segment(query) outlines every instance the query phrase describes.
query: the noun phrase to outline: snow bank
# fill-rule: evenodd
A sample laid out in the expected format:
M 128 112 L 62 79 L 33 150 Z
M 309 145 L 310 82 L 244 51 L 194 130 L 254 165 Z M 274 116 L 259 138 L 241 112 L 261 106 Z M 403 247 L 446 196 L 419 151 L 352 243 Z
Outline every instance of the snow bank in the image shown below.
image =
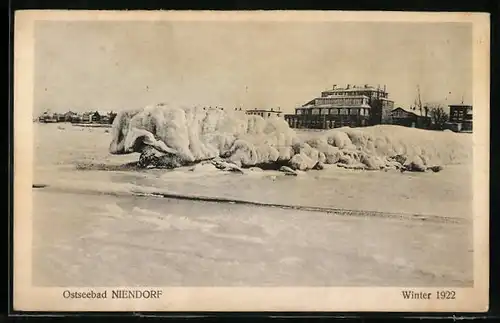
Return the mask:
M 254 166 L 277 169 L 285 165 L 293 170 L 323 169 L 324 164 L 335 164 L 344 168 L 376 170 L 392 168 L 411 171 L 441 170 L 442 165 L 470 162 L 472 154 L 472 136 L 447 132 L 438 132 L 395 126 L 384 125 L 361 128 L 342 128 L 321 132 L 314 132 L 302 139 L 282 118 L 265 118 L 247 115 L 241 111 L 230 111 L 217 108 L 191 108 L 171 107 L 165 104 L 157 104 L 140 110 L 126 111 L 119 114 L 114 121 L 112 133 L 112 141 L 109 149 L 112 154 L 127 154 L 136 152 L 141 154 L 139 165 L 146 167 L 163 167 L 172 168 L 210 161 L 220 169 L 240 171 L 239 167 L 249 168 Z
M 141 152 L 144 162 L 153 161 L 175 167 L 190 164 L 218 157 L 222 157 L 236 165 L 248 167 L 263 164 L 267 164 L 281 160 L 285 161 L 291 158 L 291 146 L 298 141 L 295 133 L 283 119 L 276 118 L 264 119 L 258 116 L 250 116 L 241 111 L 229 111 L 217 108 L 188 108 L 170 107 L 165 104 L 159 104 L 139 110 L 122 112 L 115 118 L 110 149 L 111 154 L 126 154 L 136 152 Z
M 337 165 L 348 168 L 375 169 L 398 168 L 414 171 L 424 171 L 430 168 L 440 170 L 439 166 L 453 164 L 462 164 L 471 162 L 472 156 L 472 136 L 468 134 L 460 134 L 387 125 L 379 125 L 370 127 L 358 128 L 340 128 L 319 133 L 314 133 L 307 137 L 302 139 L 305 151 L 310 151 L 308 145 L 317 149 L 321 153 L 325 154 L 325 163 Z

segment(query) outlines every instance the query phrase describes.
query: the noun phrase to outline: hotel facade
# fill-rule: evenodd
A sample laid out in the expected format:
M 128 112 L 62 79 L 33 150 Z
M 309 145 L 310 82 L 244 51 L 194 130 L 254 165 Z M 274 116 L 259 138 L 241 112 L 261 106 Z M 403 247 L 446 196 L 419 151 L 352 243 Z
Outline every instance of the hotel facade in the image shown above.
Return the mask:
M 313 99 L 301 106 L 295 109 L 295 114 L 288 114 L 284 116 L 285 119 L 292 128 L 328 129 L 346 126 L 355 127 L 359 127 L 385 123 L 390 123 L 390 113 L 394 108 L 394 102 L 388 98 L 388 92 L 383 88 L 366 85 L 362 86 L 352 86 L 348 85 L 344 88 L 338 88 L 334 85 L 332 89 L 321 92 L 321 96 Z

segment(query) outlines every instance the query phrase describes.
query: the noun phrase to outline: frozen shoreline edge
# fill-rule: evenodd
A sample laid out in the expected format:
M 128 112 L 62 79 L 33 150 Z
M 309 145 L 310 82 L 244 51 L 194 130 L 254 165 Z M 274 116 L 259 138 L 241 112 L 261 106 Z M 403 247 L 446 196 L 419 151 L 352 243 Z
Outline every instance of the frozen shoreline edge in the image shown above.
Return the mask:
M 136 197 L 168 199 L 183 200 L 198 202 L 219 203 L 252 206 L 264 208 L 277 208 L 308 212 L 325 213 L 329 215 L 357 217 L 370 218 L 368 217 L 419 221 L 423 221 L 431 223 L 464 224 L 468 223 L 467 219 L 426 214 L 398 212 L 392 212 L 352 209 L 300 205 L 273 203 L 215 196 L 193 195 L 147 189 L 147 188 L 116 191 L 108 191 L 79 188 L 60 187 L 51 185 L 37 184 L 38 186 L 45 185 L 42 187 L 36 187 L 37 191 L 56 193 L 95 195 L 126 196 Z

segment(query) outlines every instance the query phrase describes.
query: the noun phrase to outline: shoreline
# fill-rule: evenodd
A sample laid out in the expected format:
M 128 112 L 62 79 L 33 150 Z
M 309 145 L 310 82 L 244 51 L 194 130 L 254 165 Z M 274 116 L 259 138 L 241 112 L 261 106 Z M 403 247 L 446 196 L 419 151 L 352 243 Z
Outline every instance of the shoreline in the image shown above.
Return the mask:
M 112 124 L 108 124 L 90 123 L 77 123 L 63 122 L 59 122 L 53 121 L 55 122 L 36 122 L 34 123 L 41 124 L 61 125 L 61 124 L 74 126 L 77 127 L 106 128 L 111 128 L 112 126 Z
M 87 124 L 75 123 L 71 125 L 77 127 L 82 127 L 99 128 L 110 128 L 113 126 L 110 124 Z

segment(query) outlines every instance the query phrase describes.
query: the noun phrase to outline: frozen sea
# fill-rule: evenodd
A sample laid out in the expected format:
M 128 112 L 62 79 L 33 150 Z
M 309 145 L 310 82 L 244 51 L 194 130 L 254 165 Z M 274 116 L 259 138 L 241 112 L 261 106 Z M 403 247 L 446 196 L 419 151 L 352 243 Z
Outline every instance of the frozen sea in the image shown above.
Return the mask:
M 244 174 L 179 170 L 137 170 L 126 165 L 138 160 L 138 155 L 114 156 L 107 153 L 111 137 L 105 128 L 83 128 L 65 124 L 35 124 L 34 184 L 46 184 L 45 188 L 33 188 L 33 285 L 40 286 L 351 286 L 472 286 L 472 168 L 468 165 L 452 165 L 437 173 L 411 173 L 346 170 L 334 167 L 321 171 L 310 171 L 295 178 L 271 171 Z M 206 198 L 228 199 L 236 202 L 206 201 Z M 263 205 L 241 204 L 237 201 L 256 202 Z M 341 210 L 353 210 L 352 215 Z

